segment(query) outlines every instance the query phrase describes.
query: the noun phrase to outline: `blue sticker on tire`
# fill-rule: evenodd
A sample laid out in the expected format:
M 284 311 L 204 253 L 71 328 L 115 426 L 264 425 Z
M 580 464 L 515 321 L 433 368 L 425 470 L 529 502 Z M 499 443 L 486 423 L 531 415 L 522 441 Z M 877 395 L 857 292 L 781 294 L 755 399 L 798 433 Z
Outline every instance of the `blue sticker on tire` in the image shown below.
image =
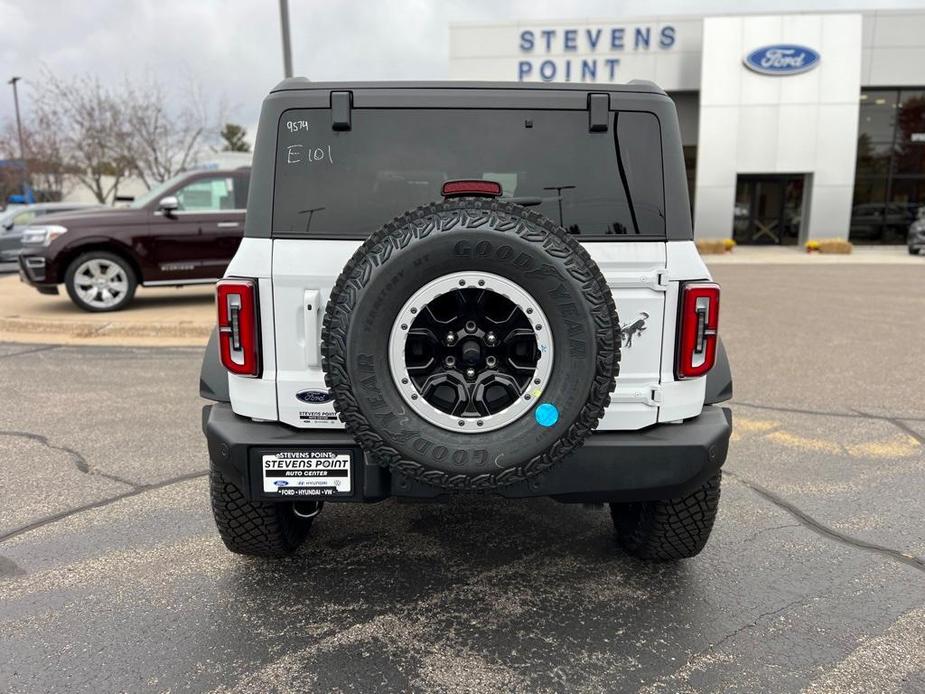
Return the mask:
M 546 427 L 550 427 L 556 424 L 559 418 L 559 412 L 555 405 L 548 403 L 542 403 L 534 410 L 534 416 L 537 423 L 541 426 Z

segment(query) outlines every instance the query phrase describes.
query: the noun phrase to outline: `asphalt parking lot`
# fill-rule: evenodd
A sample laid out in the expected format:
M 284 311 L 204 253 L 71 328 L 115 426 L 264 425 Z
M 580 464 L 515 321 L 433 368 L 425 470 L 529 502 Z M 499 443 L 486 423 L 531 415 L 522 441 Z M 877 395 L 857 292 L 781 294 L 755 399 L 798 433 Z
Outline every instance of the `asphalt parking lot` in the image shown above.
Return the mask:
M 0 689 L 7 691 L 311 690 L 756 692 L 925 691 L 925 376 L 925 264 L 919 266 L 716 266 L 715 275 L 724 287 L 721 329 L 735 371 L 734 434 L 714 538 L 700 557 L 674 565 L 649 565 L 630 558 L 617 549 L 605 510 L 540 501 L 463 500 L 445 505 L 327 505 L 301 552 L 282 562 L 253 561 L 227 553 L 213 528 L 206 492 L 206 452 L 199 426 L 198 372 L 201 350 L 0 344 L 0 495 Z

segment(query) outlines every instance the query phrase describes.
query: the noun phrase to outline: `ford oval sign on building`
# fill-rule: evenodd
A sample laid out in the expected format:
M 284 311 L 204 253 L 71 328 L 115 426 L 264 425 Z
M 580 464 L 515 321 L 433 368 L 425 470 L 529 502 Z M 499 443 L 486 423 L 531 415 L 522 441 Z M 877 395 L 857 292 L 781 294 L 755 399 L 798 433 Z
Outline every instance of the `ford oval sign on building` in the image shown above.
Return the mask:
M 780 76 L 784 76 L 802 73 L 810 70 L 817 66 L 821 56 L 814 50 L 804 46 L 789 44 L 779 44 L 764 47 L 754 50 L 745 57 L 744 62 L 749 69 L 762 74 Z

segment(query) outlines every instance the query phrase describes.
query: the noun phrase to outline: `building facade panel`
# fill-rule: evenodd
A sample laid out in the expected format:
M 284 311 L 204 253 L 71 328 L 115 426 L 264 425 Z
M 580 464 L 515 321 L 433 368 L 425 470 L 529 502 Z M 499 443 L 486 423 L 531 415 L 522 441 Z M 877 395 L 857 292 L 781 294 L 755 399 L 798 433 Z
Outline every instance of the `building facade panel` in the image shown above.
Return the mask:
M 732 237 L 743 243 L 793 243 L 819 237 L 848 237 L 859 242 L 898 242 L 925 202 L 925 11 L 882 10 L 851 13 L 823 12 L 704 17 L 613 18 L 450 26 L 450 74 L 451 78 L 550 82 L 623 83 L 635 78 L 653 80 L 676 98 L 697 235 L 704 237 Z M 809 70 L 767 75 L 746 65 L 748 55 L 765 47 L 802 47 L 818 57 Z

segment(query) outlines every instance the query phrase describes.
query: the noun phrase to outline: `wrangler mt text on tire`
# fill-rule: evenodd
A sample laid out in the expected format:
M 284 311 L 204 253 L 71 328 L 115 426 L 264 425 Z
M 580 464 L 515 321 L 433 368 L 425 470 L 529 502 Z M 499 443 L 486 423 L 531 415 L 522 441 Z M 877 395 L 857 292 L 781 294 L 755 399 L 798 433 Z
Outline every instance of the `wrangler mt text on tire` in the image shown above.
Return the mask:
M 563 460 L 585 440 L 605 413 L 619 368 L 620 328 L 611 292 L 597 265 L 574 238 L 547 218 L 513 203 L 475 198 L 459 198 L 418 208 L 385 225 L 362 244 L 338 278 L 327 305 L 322 335 L 323 370 L 337 411 L 354 438 L 376 462 L 407 477 L 450 490 L 487 490 L 529 479 Z

